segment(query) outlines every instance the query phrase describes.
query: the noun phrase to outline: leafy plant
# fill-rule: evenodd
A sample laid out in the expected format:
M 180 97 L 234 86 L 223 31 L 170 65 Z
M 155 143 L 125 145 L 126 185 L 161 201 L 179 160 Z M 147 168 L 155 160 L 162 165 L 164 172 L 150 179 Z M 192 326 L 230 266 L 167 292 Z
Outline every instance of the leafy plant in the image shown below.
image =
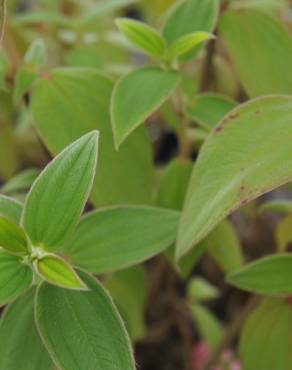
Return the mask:
M 33 2 L 0 1 L 0 306 L 4 308 L 0 321 L 0 370 L 131 370 L 138 369 L 217 370 L 292 370 L 291 341 L 292 310 L 291 305 L 292 284 L 291 265 L 292 218 L 291 193 L 292 167 L 292 89 L 291 70 L 292 40 L 289 25 L 289 3 L 284 0 L 100 0 L 41 0 Z

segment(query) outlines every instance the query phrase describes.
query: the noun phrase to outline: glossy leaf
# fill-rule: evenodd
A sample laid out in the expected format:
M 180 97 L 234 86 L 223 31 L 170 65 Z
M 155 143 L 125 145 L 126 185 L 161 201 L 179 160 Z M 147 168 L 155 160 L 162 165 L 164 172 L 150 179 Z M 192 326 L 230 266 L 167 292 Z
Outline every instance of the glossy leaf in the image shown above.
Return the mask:
M 175 5 L 166 22 L 162 33 L 170 45 L 172 43 L 176 40 L 184 35 L 199 31 L 212 32 L 215 27 L 219 10 L 219 0 L 183 0 Z M 188 60 L 196 54 L 200 50 L 200 46 L 197 46 L 189 53 L 183 56 L 183 60 Z
M 175 88 L 178 82 L 179 76 L 177 72 L 173 71 L 164 71 L 155 67 L 146 67 L 135 71 L 121 78 L 117 83 L 113 92 L 111 104 L 111 117 L 115 143 L 117 149 L 131 132 L 136 128 L 160 106 L 167 98 Z
M 20 221 L 22 209 L 22 204 L 14 199 L 0 194 L 0 216 L 4 217 L 18 224 Z
M 109 370 L 133 370 L 135 367 L 127 335 L 121 320 L 111 299 L 99 283 L 85 273 L 79 274 L 90 290 L 83 292 L 78 292 L 60 288 L 45 283 L 39 288 L 36 301 L 36 319 L 38 328 L 46 347 L 57 366 L 63 370 L 79 370 L 83 368 Z
M 124 18 L 116 19 L 116 23 L 120 31 L 134 44 L 143 50 L 148 54 L 159 57 L 163 56 L 165 49 L 165 42 L 161 35 L 154 29 L 146 24 L 142 22 L 131 19 Z
M 52 370 L 53 366 L 52 362 L 45 348 L 42 343 L 36 328 L 34 317 L 34 303 L 35 289 L 32 289 L 20 298 L 19 298 L 12 304 L 6 308 L 0 322 L 0 340 L 1 344 L 0 349 L 0 370 Z
M 166 249 L 175 241 L 176 235 L 176 230 L 179 217 L 179 213 L 175 211 L 166 209 L 147 207 L 120 207 L 118 208 L 111 208 L 94 211 L 83 217 L 77 228 L 75 233 L 64 249 L 65 254 L 73 264 L 84 268 L 91 272 L 98 273 L 110 271 L 119 269 L 136 264 L 150 258 Z
M 263 12 L 249 9 L 250 10 L 231 10 L 225 13 L 221 18 L 219 30 L 228 48 L 238 74 L 242 83 L 250 97 L 254 97 L 262 95 L 275 93 L 292 94 L 292 77 L 290 73 L 290 68 L 292 61 L 292 39 L 289 33 L 281 23 Z
M 255 100 L 242 105 L 231 112 L 221 123 L 217 125 L 204 143 L 192 174 L 178 233 L 177 256 L 179 257 L 185 254 L 196 244 L 201 240 L 222 220 L 233 211 L 251 200 L 292 179 L 292 158 L 289 148 L 292 135 L 292 98 L 288 96 L 272 96 Z M 273 152 L 269 149 L 273 147 Z
M 260 305 L 250 316 L 245 324 L 241 335 L 240 346 L 240 356 L 244 370 L 292 370 L 292 358 L 291 349 L 289 344 L 292 340 L 292 316 L 291 303 L 281 299 L 265 299 Z
M 0 246 L 9 252 L 13 254 L 20 255 L 24 255 L 28 254 L 28 243 L 25 234 L 21 228 L 13 221 L 0 215 Z
M 177 39 L 172 43 L 167 52 L 168 57 L 171 60 L 175 59 L 182 55 L 187 53 L 188 52 L 196 46 L 204 42 L 213 38 L 215 37 L 211 34 L 207 32 L 192 32 L 194 33 L 187 34 Z
M 292 254 L 282 254 L 280 255 L 275 255 L 262 258 L 255 261 L 233 272 L 227 277 L 227 281 L 231 284 L 241 289 L 262 294 L 292 294 Z
M 109 113 L 109 102 L 112 90 L 112 82 L 97 71 L 92 69 L 77 68 L 67 68 L 53 71 L 35 83 L 32 96 L 32 110 L 36 126 L 41 136 L 51 152 L 55 154 L 87 132 L 98 128 L 101 139 L 99 146 L 99 160 L 98 169 L 93 186 L 91 198 L 96 206 L 114 204 L 142 204 L 149 203 L 152 183 L 152 157 L 149 140 L 146 134 L 146 130 L 142 127 L 134 133 L 128 139 L 118 153 L 114 149 Z
M 189 118 L 193 120 L 201 126 L 209 131 L 213 129 L 216 124 L 228 113 L 233 109 L 236 105 L 235 101 L 222 95 L 210 93 L 204 93 L 198 95 L 191 101 L 189 103 L 185 110 L 185 111 Z
M 4 251 L 0 249 L 0 306 L 4 305 L 14 300 L 19 295 L 29 288 L 32 283 L 33 277 L 32 271 L 29 266 L 22 263 L 20 257 L 15 256 L 11 255 Z M 0 361 L 1 364 L 1 358 Z
M 85 135 L 62 151 L 46 168 L 37 179 L 34 183 L 26 199 L 22 219 L 22 223 L 34 246 L 41 246 L 49 250 L 53 250 L 57 248 L 70 236 L 76 225 L 90 192 L 94 178 L 97 159 L 98 141 L 98 132 L 94 131 Z
M 51 284 L 63 287 L 68 289 L 81 290 L 86 290 L 87 288 L 78 276 L 72 267 L 62 259 L 54 255 L 46 255 L 35 262 L 35 266 L 36 270 L 41 277 Z

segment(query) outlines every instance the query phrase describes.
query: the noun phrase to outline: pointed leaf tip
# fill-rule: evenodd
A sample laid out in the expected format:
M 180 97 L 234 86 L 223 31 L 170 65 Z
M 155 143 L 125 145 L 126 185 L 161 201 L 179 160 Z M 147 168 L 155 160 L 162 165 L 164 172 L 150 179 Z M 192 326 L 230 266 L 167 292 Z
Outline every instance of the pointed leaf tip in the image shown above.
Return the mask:
M 18 255 L 26 255 L 28 252 L 28 245 L 26 237 L 23 231 L 15 222 L 0 215 L 0 247 L 4 248 L 8 252 Z
M 34 183 L 27 198 L 22 216 L 22 223 L 34 246 L 43 245 L 45 249 L 50 250 L 57 249 L 72 233 L 79 219 L 92 187 L 96 168 L 98 149 L 98 131 L 94 130 L 85 135 L 67 147 L 47 166 Z
M 87 286 L 83 282 L 71 266 L 61 258 L 57 256 L 52 254 L 53 255 L 46 255 L 42 258 L 36 261 L 35 261 L 34 265 L 36 270 L 40 276 L 50 283 L 64 288 L 76 290 L 88 290 Z

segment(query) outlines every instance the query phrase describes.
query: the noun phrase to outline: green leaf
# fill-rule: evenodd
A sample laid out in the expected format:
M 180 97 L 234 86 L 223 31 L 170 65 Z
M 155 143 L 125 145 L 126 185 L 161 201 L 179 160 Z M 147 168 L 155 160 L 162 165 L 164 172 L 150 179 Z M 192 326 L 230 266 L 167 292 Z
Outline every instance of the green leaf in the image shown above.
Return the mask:
M 3 194 L 10 194 L 25 191 L 30 188 L 32 184 L 36 179 L 40 173 L 40 170 L 36 169 L 26 169 L 16 175 L 4 184 L 0 189 Z
M 98 68 L 102 68 L 103 66 L 102 52 L 94 45 L 85 45 L 87 46 L 82 46 L 71 49 L 66 53 L 65 58 L 66 62 L 69 66 Z
M 82 281 L 78 276 L 72 267 L 61 258 L 54 255 L 46 255 L 35 261 L 34 265 L 39 275 L 49 283 L 69 289 L 80 290 L 86 290 L 87 288 Z
M 37 38 L 32 42 L 27 51 L 24 57 L 24 63 L 29 65 L 33 67 L 37 67 L 45 63 L 47 58 L 46 49 L 46 47 L 44 42 L 41 38 Z
M 182 209 L 183 203 L 191 174 L 193 165 L 193 161 L 186 159 L 174 159 L 167 165 L 165 169 L 160 180 L 159 188 L 157 198 L 157 204 L 162 207 L 175 209 L 180 210 Z
M 13 23 L 18 26 L 23 26 L 38 23 L 50 24 L 55 26 L 72 28 L 74 21 L 69 17 L 65 16 L 58 12 L 54 11 L 43 11 L 39 11 L 21 12 L 13 17 Z
M 179 217 L 179 213 L 172 210 L 150 207 L 119 207 L 117 208 L 111 208 L 94 211 L 83 217 L 76 230 L 71 240 L 64 248 L 64 252 L 71 262 L 92 272 L 96 273 L 100 273 L 119 269 L 133 265 L 148 259 L 161 252 L 174 243 L 176 236 L 176 230 Z
M 44 283 L 39 288 L 36 301 L 36 319 L 38 328 L 46 347 L 57 366 L 63 370 L 79 370 L 85 367 L 89 369 L 116 370 L 133 370 L 135 367 L 126 332 L 116 309 L 113 304 L 111 299 L 99 283 L 85 273 L 79 273 L 82 279 L 90 289 L 90 291 L 80 292 L 72 291 L 60 288 Z
M 3 216 L 8 219 L 18 224 L 20 221 L 22 210 L 22 204 L 14 199 L 0 194 L 0 216 Z
M 191 279 L 188 284 L 188 296 L 192 299 L 196 300 L 197 301 L 205 301 L 214 299 L 218 298 L 219 294 L 219 292 L 217 288 L 208 281 L 203 278 L 197 276 L 197 277 Z
M 241 289 L 262 294 L 292 294 L 292 254 L 283 254 L 279 255 L 267 256 L 249 264 L 231 273 L 227 278 L 227 282 Z
M 236 107 L 236 102 L 229 98 L 218 94 L 210 93 L 204 93 L 196 96 L 194 100 L 189 102 L 188 106 L 184 109 L 189 118 L 193 120 L 201 126 L 209 131 L 213 129 L 216 124 L 228 113 Z
M 111 117 L 115 143 L 117 149 L 131 132 L 136 128 L 160 106 L 168 97 L 175 88 L 179 79 L 178 73 L 174 71 L 164 71 L 155 67 L 148 67 L 136 70 L 121 78 L 117 83 L 114 89 L 111 102 Z
M 53 366 L 52 362 L 45 348 L 42 343 L 36 328 L 34 317 L 34 305 L 35 289 L 31 289 L 26 294 L 19 298 L 12 304 L 6 308 L 0 322 L 0 340 L 1 344 L 0 349 L 0 370 L 52 370 Z
M 260 206 L 258 209 L 259 213 L 268 212 L 275 212 L 283 214 L 291 214 L 292 212 L 292 201 L 286 200 L 270 200 L 272 201 L 267 201 L 260 205 Z
M 290 213 L 290 215 L 286 217 L 279 221 L 279 222 L 276 226 L 275 233 L 275 237 L 277 246 L 277 250 L 280 252 L 284 252 L 287 248 L 292 240 L 292 216 Z
M 225 220 L 219 224 L 204 240 L 205 246 L 208 252 L 214 259 L 222 270 L 226 273 L 228 273 L 235 269 L 237 269 L 242 265 L 243 261 L 243 257 L 239 240 L 235 230 L 232 225 L 230 221 Z
M 53 250 L 59 247 L 72 233 L 77 223 L 85 204 L 92 186 L 96 166 L 98 145 L 98 132 L 94 131 L 85 135 L 62 151 L 46 168 L 40 175 L 34 183 L 26 199 L 22 217 L 22 223 L 31 241 L 35 247 L 41 246 L 48 250 Z
M 201 240 L 222 220 L 229 214 L 241 206 L 276 187 L 292 180 L 292 156 L 289 149 L 292 136 L 292 98 L 288 96 L 270 96 L 260 99 L 256 99 L 240 106 L 234 110 L 218 125 L 214 129 L 205 142 L 201 150 L 192 174 L 180 223 L 178 235 L 177 256 L 179 257 L 185 254 L 196 244 Z M 269 148 L 274 148 L 273 152 Z
M 0 306 L 4 305 L 12 301 L 19 295 L 29 288 L 32 283 L 33 277 L 32 271 L 29 266 L 22 263 L 19 257 L 15 256 L 9 254 L 4 251 L 0 250 Z M 1 364 L 1 358 L 0 361 Z
M 170 46 L 167 52 L 167 55 L 170 60 L 173 60 L 184 54 L 188 52 L 196 46 L 204 42 L 213 38 L 215 37 L 211 34 L 207 32 L 192 32 L 194 33 L 187 34 L 175 40 Z
M 27 66 L 22 66 L 17 72 L 17 73 L 15 77 L 14 98 L 17 101 L 21 99 L 24 94 L 28 91 L 32 84 L 34 82 L 38 75 L 37 71 Z
M 146 331 L 144 320 L 144 314 L 147 295 L 147 276 L 142 266 L 133 266 L 131 268 L 113 273 L 104 283 L 105 287 L 108 289 L 121 315 L 125 322 L 126 327 L 132 340 L 135 341 L 142 339 Z
M 214 30 L 216 24 L 219 11 L 219 0 L 185 0 L 178 3 L 174 7 L 167 20 L 163 30 L 163 35 L 170 44 L 181 37 L 191 33 L 198 32 L 198 31 L 211 32 Z M 191 52 L 183 56 L 182 60 L 185 61 L 191 59 L 200 50 L 200 46 L 196 46 Z
M 27 240 L 25 234 L 21 228 L 13 221 L 2 216 L 0 216 L 0 246 L 9 252 L 13 254 L 20 255 L 24 255 L 28 254 L 28 245 Z
M 288 94 L 292 94 L 292 77 L 290 72 L 292 61 L 292 39 L 287 29 L 278 21 L 263 12 L 251 9 L 238 11 L 232 10 L 225 13 L 221 18 L 219 30 L 228 48 L 236 70 L 245 89 L 250 97 L 255 97 L 260 95 L 277 93 Z
M 216 349 L 220 343 L 222 339 L 224 331 L 221 324 L 215 316 L 206 308 L 200 304 L 196 303 L 196 304 L 191 305 L 191 310 L 193 314 L 194 320 L 196 321 L 200 333 L 211 349 Z
M 120 18 L 115 21 L 120 31 L 134 44 L 140 48 L 148 54 L 153 56 L 162 57 L 165 51 L 165 42 L 161 35 L 154 29 L 146 24 L 142 22 L 131 19 L 124 18 Z
M 92 200 L 96 206 L 101 206 L 115 204 L 144 204 L 150 202 L 151 191 L 153 176 L 151 147 L 145 128 L 142 127 L 130 136 L 118 153 L 114 149 L 109 113 L 110 98 L 113 86 L 112 82 L 97 71 L 92 69 L 85 69 L 67 68 L 52 71 L 44 78 L 36 82 L 32 95 L 32 110 L 37 130 L 52 153 L 56 154 L 66 146 L 84 134 L 94 129 L 98 129 L 102 138 L 99 149 L 99 164 L 92 191 Z
M 240 344 L 240 354 L 243 370 L 292 370 L 292 357 L 290 344 L 292 340 L 292 316 L 291 303 L 278 299 L 265 299 L 260 305 L 250 316 L 245 324 L 241 337 Z
M 84 15 L 82 15 L 80 23 L 82 24 L 86 24 L 87 25 L 93 22 L 95 22 L 100 18 L 107 15 L 109 13 L 117 10 L 120 8 L 129 6 L 136 2 L 136 0 L 107 0 L 105 1 L 99 2 L 95 4 L 94 2 L 92 6 L 88 7 L 88 4 L 85 3 L 84 8 L 85 6 L 85 11 Z

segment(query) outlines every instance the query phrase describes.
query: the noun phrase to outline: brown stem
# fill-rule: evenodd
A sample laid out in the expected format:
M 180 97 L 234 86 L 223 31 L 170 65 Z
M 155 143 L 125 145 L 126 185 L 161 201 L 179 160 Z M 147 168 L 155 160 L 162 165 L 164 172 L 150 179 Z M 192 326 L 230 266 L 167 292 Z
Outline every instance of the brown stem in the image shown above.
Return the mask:
M 200 85 L 200 91 L 202 92 L 206 91 L 211 88 L 211 84 L 215 81 L 215 75 L 213 65 L 213 58 L 216 50 L 215 45 L 216 47 L 216 40 L 211 40 L 208 44 L 207 48 L 207 52 L 203 68 L 201 84 Z

